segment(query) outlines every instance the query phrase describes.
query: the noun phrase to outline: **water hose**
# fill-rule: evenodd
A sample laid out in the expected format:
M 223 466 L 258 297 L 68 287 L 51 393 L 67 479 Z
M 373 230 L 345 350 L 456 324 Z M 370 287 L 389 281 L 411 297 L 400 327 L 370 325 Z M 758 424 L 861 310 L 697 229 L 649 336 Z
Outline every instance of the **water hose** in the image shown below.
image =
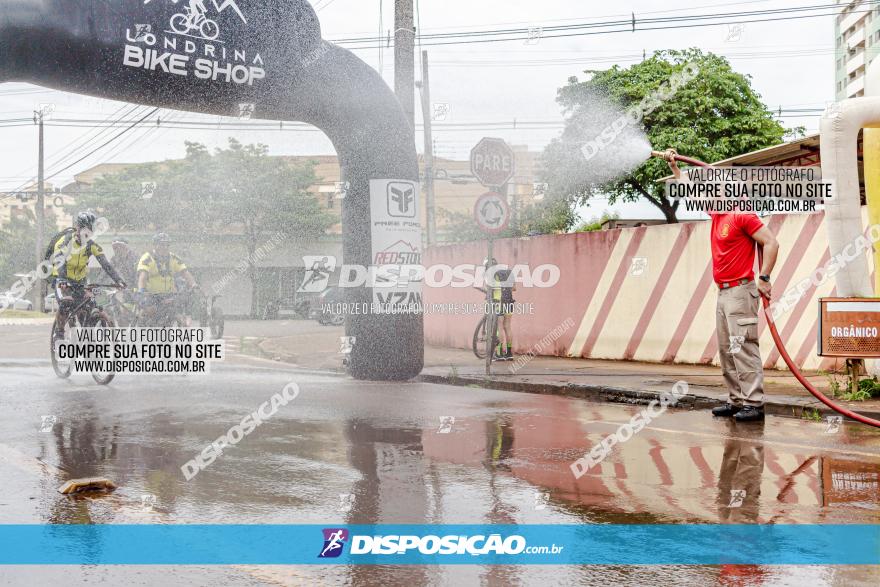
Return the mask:
M 836 404 L 812 385 L 801 372 L 792 359 L 786 349 L 777 328 L 770 309 L 769 301 L 765 296 L 761 296 L 769 329 L 781 357 L 793 375 L 810 394 L 829 408 L 842 415 L 858 422 L 871 426 L 880 428 L 880 420 L 876 420 L 852 411 Z M 652 151 L 652 156 L 666 159 L 671 164 L 675 162 L 680 162 L 695 166 L 712 167 L 707 163 L 688 157 L 679 155 L 675 150 L 671 149 L 664 152 Z M 759 266 L 763 263 L 762 250 L 759 246 L 758 251 Z

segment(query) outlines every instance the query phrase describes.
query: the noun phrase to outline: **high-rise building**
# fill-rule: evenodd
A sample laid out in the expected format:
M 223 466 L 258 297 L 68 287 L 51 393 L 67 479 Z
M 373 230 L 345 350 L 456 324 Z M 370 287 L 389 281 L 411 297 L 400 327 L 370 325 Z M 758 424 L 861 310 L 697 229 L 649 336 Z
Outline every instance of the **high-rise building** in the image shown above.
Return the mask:
M 839 7 L 835 20 L 835 63 L 836 71 L 835 78 L 836 88 L 835 94 L 836 100 L 864 96 L 865 69 L 877 55 L 880 48 L 880 4 L 871 0 L 853 0 L 845 1 L 837 0 Z

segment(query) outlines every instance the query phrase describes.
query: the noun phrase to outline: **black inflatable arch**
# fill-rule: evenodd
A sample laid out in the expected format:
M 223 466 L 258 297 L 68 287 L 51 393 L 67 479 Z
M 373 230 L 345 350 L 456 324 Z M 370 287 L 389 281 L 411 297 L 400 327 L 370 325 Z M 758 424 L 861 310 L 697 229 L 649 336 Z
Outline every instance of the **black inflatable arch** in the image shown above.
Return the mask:
M 376 254 L 393 244 L 421 252 L 418 206 L 418 167 L 414 142 L 401 105 L 378 74 L 350 52 L 323 40 L 317 16 L 306 0 L 1 0 L 0 5 L 0 81 L 19 81 L 86 95 L 195 112 L 237 117 L 242 104 L 254 104 L 254 118 L 302 121 L 320 128 L 334 144 L 349 188 L 343 204 L 344 263 L 370 267 Z M 353 376 L 360 379 L 410 379 L 423 368 L 423 323 L 419 313 L 389 313 L 348 316 L 345 334 L 355 338 L 349 366 Z M 389 299 L 388 292 L 364 287 L 347 290 L 348 301 L 364 304 Z M 399 195 L 410 184 L 413 190 L 401 204 Z M 393 300 L 418 299 L 398 291 Z M 392 210 L 390 187 L 394 187 L 398 195 Z

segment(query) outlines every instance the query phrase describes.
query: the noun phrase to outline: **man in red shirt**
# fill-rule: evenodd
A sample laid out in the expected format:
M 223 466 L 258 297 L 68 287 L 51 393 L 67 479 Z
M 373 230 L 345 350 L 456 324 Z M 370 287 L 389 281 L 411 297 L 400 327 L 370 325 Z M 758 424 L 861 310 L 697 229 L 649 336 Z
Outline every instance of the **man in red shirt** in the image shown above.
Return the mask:
M 771 274 L 776 262 L 779 246 L 775 237 L 755 214 L 712 214 L 711 243 L 714 280 L 719 289 L 716 314 L 716 325 L 720 358 L 724 380 L 729 390 L 729 402 L 713 410 L 713 415 L 719 417 L 732 417 L 739 421 L 764 420 L 763 368 L 758 339 L 758 316 L 761 294 L 769 300 L 772 296 Z M 763 247 L 764 257 L 758 281 L 755 275 L 756 243 Z

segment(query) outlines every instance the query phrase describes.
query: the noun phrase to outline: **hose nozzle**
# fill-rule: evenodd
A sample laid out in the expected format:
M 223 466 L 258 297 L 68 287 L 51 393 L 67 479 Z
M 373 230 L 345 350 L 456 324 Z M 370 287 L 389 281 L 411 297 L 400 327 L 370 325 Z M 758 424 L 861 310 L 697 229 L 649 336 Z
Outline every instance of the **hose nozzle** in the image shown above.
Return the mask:
M 651 157 L 661 158 L 671 163 L 675 161 L 678 155 L 678 153 L 675 149 L 671 148 L 664 151 L 651 150 Z

